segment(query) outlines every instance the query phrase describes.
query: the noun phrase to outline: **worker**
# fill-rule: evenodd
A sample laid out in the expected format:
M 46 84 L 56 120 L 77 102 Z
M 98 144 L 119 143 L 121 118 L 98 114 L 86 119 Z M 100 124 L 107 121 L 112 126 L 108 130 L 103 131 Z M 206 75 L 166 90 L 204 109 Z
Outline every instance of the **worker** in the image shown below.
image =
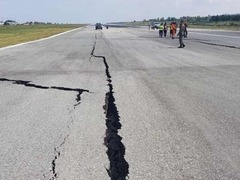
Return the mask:
M 171 34 L 172 32 L 171 36 L 173 40 L 175 37 L 177 27 L 176 26 L 176 22 L 172 22 L 171 25 L 170 29 L 171 27 Z
M 184 48 L 185 46 L 184 42 L 183 44 L 183 39 L 184 33 L 183 35 L 184 31 L 184 27 L 183 20 L 181 20 L 179 28 L 179 34 L 178 32 L 179 37 L 179 41 L 180 45 L 178 48 Z
M 164 27 L 162 22 L 159 27 L 159 37 L 163 37 L 163 33 Z
M 170 25 L 170 37 L 172 38 L 173 31 L 172 26 L 172 22 Z
M 166 38 L 168 27 L 166 21 L 164 24 L 164 37 Z
M 184 24 L 184 37 L 186 38 L 188 34 L 187 28 L 188 26 L 186 22 Z

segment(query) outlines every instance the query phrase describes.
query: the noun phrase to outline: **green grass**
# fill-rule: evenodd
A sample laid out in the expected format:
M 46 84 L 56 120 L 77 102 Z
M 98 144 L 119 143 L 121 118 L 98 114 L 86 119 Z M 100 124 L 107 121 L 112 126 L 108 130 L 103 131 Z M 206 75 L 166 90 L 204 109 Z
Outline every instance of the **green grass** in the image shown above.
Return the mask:
M 5 47 L 10 45 L 14 45 L 20 43 L 31 41 L 39 39 L 44 38 L 63 32 L 80 27 L 85 25 L 83 25 L 63 24 L 65 25 L 31 25 L 25 26 L 27 25 L 7 26 L 0 26 L 0 48 Z
M 212 29 L 216 29 L 231 30 L 240 30 L 240 22 L 236 21 L 228 21 L 224 22 L 216 22 L 200 23 L 189 23 L 189 27 L 194 28 Z

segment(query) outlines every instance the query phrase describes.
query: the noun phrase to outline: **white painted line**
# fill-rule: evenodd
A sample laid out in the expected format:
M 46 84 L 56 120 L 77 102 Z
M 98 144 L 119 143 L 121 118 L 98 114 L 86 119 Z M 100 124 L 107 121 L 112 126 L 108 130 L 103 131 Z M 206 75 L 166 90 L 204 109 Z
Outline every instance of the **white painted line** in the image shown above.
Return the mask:
M 79 27 L 81 28 L 78 28 L 64 32 L 57 34 L 56 34 L 52 36 L 36 40 L 32 41 L 28 41 L 28 42 L 21 43 L 14 45 L 9 46 L 0 48 L 0 51 L 3 50 L 16 47 L 32 43 L 37 42 L 43 41 L 46 40 L 57 37 L 58 36 L 68 33 L 79 30 L 80 29 L 84 27 Z
M 191 32 L 191 34 L 197 34 L 209 36 L 223 37 L 230 38 L 235 38 L 233 39 L 237 38 L 240 39 L 240 37 L 236 36 L 232 36 L 222 35 L 217 35 L 213 34 L 201 33 Z

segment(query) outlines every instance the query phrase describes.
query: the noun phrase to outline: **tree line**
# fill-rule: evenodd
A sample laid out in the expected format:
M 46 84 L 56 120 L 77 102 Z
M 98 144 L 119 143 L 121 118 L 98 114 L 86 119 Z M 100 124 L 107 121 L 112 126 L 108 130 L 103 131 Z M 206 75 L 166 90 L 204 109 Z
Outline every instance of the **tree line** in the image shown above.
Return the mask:
M 215 16 L 212 16 L 210 20 L 210 22 L 226 21 L 240 21 L 240 14 L 236 14 L 234 15 L 223 15 L 217 16 L 219 15 Z
M 184 16 L 179 18 L 171 17 L 163 18 L 165 17 L 159 18 L 146 20 L 145 18 L 143 21 L 144 22 L 151 22 L 156 21 L 161 22 L 165 21 L 169 22 L 174 21 L 179 21 L 181 19 L 185 20 L 191 23 L 200 23 L 217 22 L 234 21 L 240 21 L 240 14 L 231 14 L 233 15 L 228 14 L 224 14 L 222 15 L 216 15 L 210 16 L 212 15 L 204 16 Z

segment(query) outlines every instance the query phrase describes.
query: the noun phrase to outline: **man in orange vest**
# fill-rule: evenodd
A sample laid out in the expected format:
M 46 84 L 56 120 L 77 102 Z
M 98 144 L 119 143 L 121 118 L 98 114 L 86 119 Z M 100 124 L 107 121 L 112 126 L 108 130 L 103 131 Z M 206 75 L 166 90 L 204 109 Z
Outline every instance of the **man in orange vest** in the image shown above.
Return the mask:
M 177 26 L 176 28 L 176 23 L 174 22 L 172 22 L 170 26 L 171 32 L 172 34 L 171 35 L 172 39 L 174 39 L 176 32 Z

